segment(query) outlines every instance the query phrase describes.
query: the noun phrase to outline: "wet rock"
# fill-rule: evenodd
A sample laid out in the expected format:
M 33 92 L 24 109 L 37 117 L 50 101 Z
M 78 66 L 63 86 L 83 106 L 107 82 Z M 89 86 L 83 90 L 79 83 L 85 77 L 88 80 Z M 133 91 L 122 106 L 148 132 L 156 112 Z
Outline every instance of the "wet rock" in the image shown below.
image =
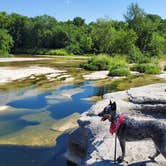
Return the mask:
M 129 116 L 138 120 L 141 119 L 154 119 L 157 117 L 155 116 L 146 117 L 144 113 L 144 108 L 150 111 L 152 106 L 156 112 L 160 109 L 164 113 L 160 118 L 161 121 L 165 121 L 166 115 L 165 116 L 166 100 L 166 93 L 165 91 L 166 87 L 166 83 L 162 84 L 157 84 L 135 88 L 130 89 L 125 91 L 117 92 L 104 95 L 102 100 L 98 102 L 94 105 L 86 112 L 84 112 L 78 120 L 79 128 L 70 134 L 68 144 L 68 150 L 66 154 L 66 157 L 73 162 L 77 163 L 80 166 L 90 165 L 95 166 L 102 166 L 113 165 L 114 153 L 114 142 L 115 136 L 109 133 L 109 129 L 110 123 L 107 121 L 101 122 L 100 117 L 97 116 L 98 113 L 102 111 L 105 106 L 109 103 L 110 99 L 116 101 L 118 108 L 117 108 L 119 112 L 123 112 Z M 126 165 L 135 166 L 142 165 L 149 166 L 166 165 L 166 161 L 162 155 L 160 155 L 156 158 L 157 162 L 153 162 L 148 159 L 149 155 L 153 154 L 154 150 L 155 150 L 153 142 L 150 140 L 141 140 L 143 141 L 127 142 L 126 145 L 126 156 L 125 160 L 127 160 L 128 164 L 122 162 L 121 165 Z M 121 151 L 120 146 L 118 141 L 117 150 L 117 156 L 121 156 Z M 143 112 L 140 115 L 139 111 Z

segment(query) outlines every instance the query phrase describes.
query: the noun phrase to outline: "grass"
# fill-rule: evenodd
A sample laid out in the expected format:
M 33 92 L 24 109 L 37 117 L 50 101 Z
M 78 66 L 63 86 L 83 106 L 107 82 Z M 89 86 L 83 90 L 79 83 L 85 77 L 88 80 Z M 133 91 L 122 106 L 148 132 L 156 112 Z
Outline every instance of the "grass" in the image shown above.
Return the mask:
M 69 56 L 74 55 L 74 54 L 69 53 L 67 50 L 63 49 L 51 49 L 53 50 L 48 50 L 50 51 L 46 52 L 46 54 L 51 55 L 56 55 L 67 56 L 71 55 Z

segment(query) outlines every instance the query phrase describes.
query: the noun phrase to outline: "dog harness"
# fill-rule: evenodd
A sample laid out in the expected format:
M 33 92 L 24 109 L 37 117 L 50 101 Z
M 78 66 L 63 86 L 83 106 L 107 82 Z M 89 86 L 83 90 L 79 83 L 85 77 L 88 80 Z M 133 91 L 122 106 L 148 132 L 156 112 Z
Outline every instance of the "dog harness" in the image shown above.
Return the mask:
M 117 117 L 117 120 L 111 123 L 110 128 L 110 132 L 112 135 L 117 132 L 119 128 L 123 122 L 124 120 L 124 113 L 122 113 L 119 117 L 118 119 Z

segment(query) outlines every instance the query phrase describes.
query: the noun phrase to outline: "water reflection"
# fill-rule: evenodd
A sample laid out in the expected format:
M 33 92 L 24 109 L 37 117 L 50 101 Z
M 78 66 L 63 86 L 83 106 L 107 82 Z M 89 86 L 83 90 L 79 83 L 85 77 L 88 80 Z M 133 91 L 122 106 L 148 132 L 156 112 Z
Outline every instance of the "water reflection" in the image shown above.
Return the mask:
M 34 94 L 32 93 L 32 89 L 30 89 L 31 95 L 22 95 L 22 99 L 19 93 L 19 98 L 16 97 L 16 100 L 10 101 L 6 104 L 12 107 L 15 111 L 9 113 L 5 113 L 1 114 L 0 119 L 0 140 L 6 139 L 10 138 L 9 142 L 13 139 L 18 139 L 22 136 L 22 141 L 27 143 L 24 137 L 28 141 L 35 139 L 36 143 L 39 139 L 34 138 L 37 136 L 45 139 L 49 141 L 51 137 L 55 139 L 55 135 L 54 131 L 50 131 L 50 126 L 54 125 L 63 118 L 67 117 L 72 114 L 76 112 L 81 113 L 87 110 L 92 106 L 93 102 L 86 100 L 81 100 L 83 99 L 95 96 L 103 95 L 106 92 L 115 90 L 114 87 L 106 86 L 96 86 L 95 82 L 85 81 L 78 84 L 63 85 L 58 88 L 54 90 L 49 90 L 44 92 L 36 93 L 34 88 Z M 0 146 L 0 165 L 9 166 L 11 165 L 16 166 L 20 165 L 29 166 L 29 165 L 40 166 L 65 165 L 65 161 L 63 155 L 66 148 L 66 144 L 64 143 L 67 138 L 67 134 L 64 134 L 57 138 L 56 147 L 38 147 L 12 146 Z M 19 133 L 19 135 L 16 134 Z

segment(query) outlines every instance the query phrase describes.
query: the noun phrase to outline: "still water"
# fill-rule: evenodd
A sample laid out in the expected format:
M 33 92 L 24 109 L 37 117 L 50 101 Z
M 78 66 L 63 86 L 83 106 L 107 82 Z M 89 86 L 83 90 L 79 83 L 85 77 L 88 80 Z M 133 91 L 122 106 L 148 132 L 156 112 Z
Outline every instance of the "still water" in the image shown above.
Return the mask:
M 64 166 L 66 162 L 64 158 L 64 154 L 66 149 L 66 141 L 68 136 L 68 132 L 60 133 L 56 133 L 58 135 L 55 139 L 56 144 L 47 146 L 49 143 L 48 137 L 52 137 L 56 134 L 54 131 L 50 131 L 53 124 L 54 126 L 63 119 L 68 117 L 74 113 L 81 113 L 87 110 L 92 106 L 93 102 L 86 99 L 95 96 L 100 96 L 109 91 L 114 91 L 113 87 L 98 86 L 92 81 L 85 81 L 78 84 L 70 84 L 62 85 L 56 88 L 51 90 L 41 91 L 37 91 L 34 87 L 26 88 L 20 91 L 5 92 L 5 94 L 0 92 L 0 96 L 1 98 L 0 103 L 9 106 L 10 111 L 1 113 L 0 116 L 0 143 L 4 145 L 0 145 L 0 166 L 22 166 L 20 165 L 29 166 Z M 47 142 L 44 144 L 43 142 Z M 33 145 L 38 144 L 35 146 Z

